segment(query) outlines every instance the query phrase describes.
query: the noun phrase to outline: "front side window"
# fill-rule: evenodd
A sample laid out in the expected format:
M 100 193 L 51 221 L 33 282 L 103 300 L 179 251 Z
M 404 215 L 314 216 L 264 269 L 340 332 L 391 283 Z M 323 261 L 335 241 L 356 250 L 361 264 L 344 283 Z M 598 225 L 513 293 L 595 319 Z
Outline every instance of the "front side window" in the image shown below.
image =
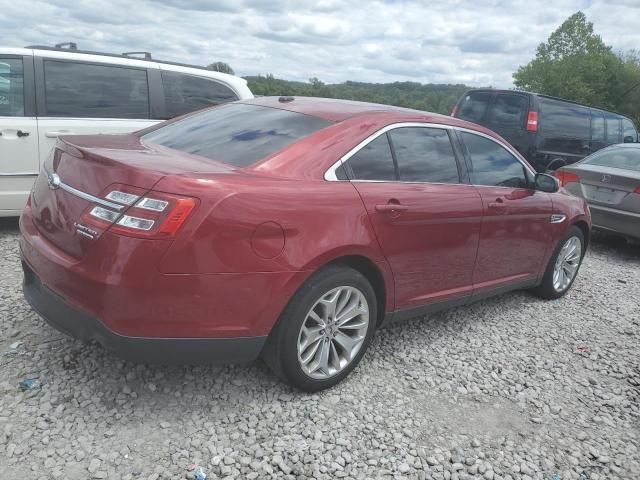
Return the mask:
M 366 180 L 393 181 L 397 180 L 396 172 L 387 134 L 383 134 L 370 142 L 348 159 L 347 164 L 352 172 L 354 180 Z
M 498 94 L 488 117 L 488 125 L 493 126 L 508 126 L 524 128 L 524 120 L 528 110 L 528 98 L 522 95 L 506 94 Z
M 24 95 L 23 72 L 23 63 L 22 59 L 0 57 L 0 116 L 16 117 L 17 116 L 24 116 Z
M 620 120 L 616 118 L 606 118 L 607 134 L 607 144 L 615 144 L 620 143 Z
M 620 147 L 615 147 L 611 149 L 602 150 L 584 160 L 583 164 L 602 166 L 635 171 L 640 173 L 640 148 L 632 148 L 624 146 L 624 148 Z
M 401 127 L 389 132 L 397 163 L 400 181 L 408 182 L 459 183 L 459 175 L 455 155 L 447 131 L 442 129 L 422 127 Z
M 490 139 L 474 134 L 463 132 L 462 137 L 471 161 L 471 180 L 474 185 L 495 186 L 517 188 L 527 188 L 528 184 L 524 166 L 521 162 L 502 146 Z
M 623 141 L 626 143 L 633 143 L 638 142 L 638 134 L 633 123 L 627 119 L 622 119 L 623 133 Z
M 168 117 L 170 118 L 207 107 L 236 100 L 238 99 L 237 95 L 228 87 L 218 82 L 208 78 L 200 77 L 179 73 L 162 71 L 162 80 Z
M 455 116 L 462 119 L 478 123 L 482 120 L 488 107 L 492 100 L 492 94 L 487 92 L 470 92 L 460 102 L 459 107 Z
M 247 166 L 274 153 L 307 136 L 330 125 L 328 121 L 312 116 L 280 109 L 244 104 L 230 104 L 199 112 L 169 124 L 163 125 L 143 135 L 142 140 L 240 167 Z
M 46 116 L 86 118 L 111 118 L 142 119 L 149 118 L 149 100 L 147 76 L 147 70 L 62 61 L 44 60 Z

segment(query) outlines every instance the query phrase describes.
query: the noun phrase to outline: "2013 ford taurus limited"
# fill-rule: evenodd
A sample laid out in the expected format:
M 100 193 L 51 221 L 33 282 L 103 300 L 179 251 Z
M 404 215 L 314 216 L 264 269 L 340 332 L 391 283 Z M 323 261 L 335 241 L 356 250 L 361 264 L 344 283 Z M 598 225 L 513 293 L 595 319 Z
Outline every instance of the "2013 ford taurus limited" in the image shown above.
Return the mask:
M 591 220 L 584 200 L 562 191 L 556 178 L 536 173 L 516 151 L 488 129 L 455 118 L 385 106 L 336 100 L 282 97 L 237 102 L 198 112 L 131 135 L 71 136 L 60 139 L 37 180 L 20 222 L 25 297 L 47 322 L 77 339 L 93 339 L 130 360 L 159 362 L 248 362 L 261 355 L 280 377 L 302 390 L 316 391 L 339 383 L 359 363 L 377 328 L 391 321 L 461 304 L 509 290 L 530 288 L 546 299 L 562 297 L 574 282 L 589 240 Z

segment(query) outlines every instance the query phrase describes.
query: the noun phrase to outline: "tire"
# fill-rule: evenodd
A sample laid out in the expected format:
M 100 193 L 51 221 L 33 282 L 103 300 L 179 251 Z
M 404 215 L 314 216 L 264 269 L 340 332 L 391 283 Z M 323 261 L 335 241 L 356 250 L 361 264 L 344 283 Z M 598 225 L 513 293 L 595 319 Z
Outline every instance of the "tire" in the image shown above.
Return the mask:
M 581 229 L 575 226 L 571 226 L 563 237 L 559 241 L 550 259 L 544 274 L 540 285 L 533 290 L 536 295 L 544 299 L 556 299 L 562 297 L 568 292 L 576 278 L 585 253 L 585 242 L 583 233 Z M 572 276 L 567 283 L 561 282 L 560 288 L 558 288 L 558 279 L 555 275 L 557 263 L 561 261 L 558 257 L 563 257 L 569 252 L 562 249 L 573 239 L 577 239 L 580 247 L 580 251 L 576 258 L 577 264 Z
M 375 293 L 369 281 L 358 271 L 344 266 L 328 266 L 312 275 L 299 289 L 288 304 L 268 338 L 262 357 L 275 374 L 294 387 L 306 392 L 315 392 L 334 386 L 348 376 L 362 358 L 373 337 L 377 320 L 377 305 Z M 335 318 L 340 318 L 340 311 L 345 312 L 348 307 L 354 307 L 350 313 L 358 312 L 353 319 L 344 322 L 344 329 L 338 326 L 338 322 L 334 322 Z M 331 300 L 339 307 L 343 301 L 344 305 L 336 314 L 332 321 Z M 347 350 L 341 345 L 349 345 L 355 338 L 353 355 L 347 354 Z M 327 348 L 329 362 L 322 362 L 323 357 L 316 356 L 323 352 L 323 348 Z M 304 323 L 306 332 L 313 332 L 312 336 L 306 336 L 302 329 Z M 323 366 L 310 373 L 316 365 L 327 365 L 326 370 Z M 321 325 L 315 318 L 326 318 Z M 305 364 L 306 357 L 313 359 Z M 368 310 L 368 316 L 361 312 Z M 309 345 L 304 351 L 305 343 Z M 318 335 L 323 338 L 316 340 Z M 366 328 L 360 325 L 366 323 Z

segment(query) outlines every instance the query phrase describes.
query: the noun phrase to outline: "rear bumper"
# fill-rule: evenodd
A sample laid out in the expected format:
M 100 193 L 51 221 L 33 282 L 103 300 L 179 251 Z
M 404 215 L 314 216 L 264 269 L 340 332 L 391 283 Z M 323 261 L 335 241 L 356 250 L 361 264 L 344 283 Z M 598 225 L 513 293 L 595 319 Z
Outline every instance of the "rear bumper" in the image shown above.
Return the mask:
M 166 364 L 235 363 L 248 363 L 256 359 L 260 353 L 266 340 L 266 336 L 230 338 L 178 338 L 136 337 L 121 335 L 111 330 L 98 318 L 71 306 L 60 297 L 44 285 L 28 264 L 23 261 L 24 278 L 23 287 L 24 296 L 35 311 L 52 326 L 63 333 L 82 341 L 95 340 L 108 350 L 123 358 L 133 361 Z
M 617 233 L 634 238 L 640 238 L 640 215 L 606 207 L 596 206 L 590 204 L 589 207 L 591 212 L 593 228 Z

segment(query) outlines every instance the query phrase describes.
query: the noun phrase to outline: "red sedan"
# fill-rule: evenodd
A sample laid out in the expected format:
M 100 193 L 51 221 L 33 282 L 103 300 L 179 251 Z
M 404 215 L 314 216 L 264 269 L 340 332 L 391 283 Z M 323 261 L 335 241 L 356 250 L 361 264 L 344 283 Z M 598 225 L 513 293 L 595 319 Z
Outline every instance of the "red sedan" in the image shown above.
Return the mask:
M 386 106 L 336 100 L 282 97 L 242 101 L 202 111 L 129 135 L 71 136 L 60 139 L 38 178 L 20 221 L 25 297 L 48 323 L 78 339 L 94 339 L 127 359 L 156 362 L 251 361 L 261 354 L 277 374 L 300 389 L 314 391 L 334 385 L 348 375 L 362 357 L 376 329 L 389 322 L 466 303 L 510 290 L 529 288 L 545 299 L 565 295 L 575 278 L 589 241 L 591 220 L 584 200 L 560 191 L 556 178 L 536 173 L 516 151 L 490 130 L 455 118 Z

